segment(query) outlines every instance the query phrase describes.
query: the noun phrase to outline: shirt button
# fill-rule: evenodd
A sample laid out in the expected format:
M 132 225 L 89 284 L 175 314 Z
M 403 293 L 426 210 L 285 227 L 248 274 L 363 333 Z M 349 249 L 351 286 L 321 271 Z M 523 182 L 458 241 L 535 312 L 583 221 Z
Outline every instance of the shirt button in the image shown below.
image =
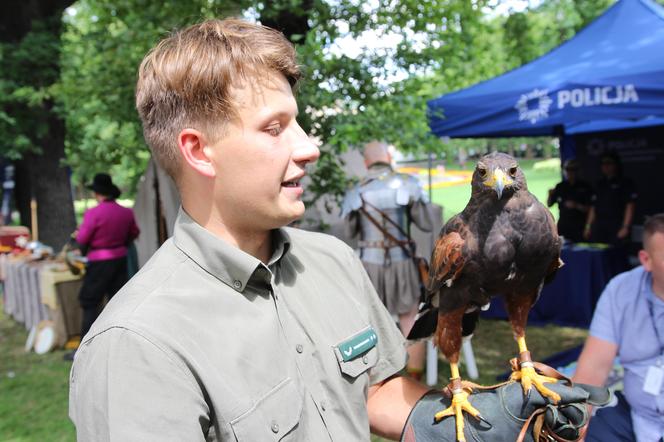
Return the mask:
M 241 290 L 242 285 L 241 281 L 237 280 L 236 279 L 233 283 L 234 288 L 239 290 L 240 288 Z
M 367 356 L 365 356 L 367 355 L 363 356 L 362 360 L 364 364 L 368 364 L 369 361 Z
M 325 400 L 322 400 L 321 403 L 321 407 L 322 411 L 326 411 L 327 404 Z
M 278 433 L 279 429 L 279 425 L 275 422 L 277 421 L 272 421 L 271 425 L 271 429 L 273 433 Z
M 297 344 L 296 346 L 296 350 L 298 353 L 302 353 L 303 351 L 303 345 L 301 344 Z

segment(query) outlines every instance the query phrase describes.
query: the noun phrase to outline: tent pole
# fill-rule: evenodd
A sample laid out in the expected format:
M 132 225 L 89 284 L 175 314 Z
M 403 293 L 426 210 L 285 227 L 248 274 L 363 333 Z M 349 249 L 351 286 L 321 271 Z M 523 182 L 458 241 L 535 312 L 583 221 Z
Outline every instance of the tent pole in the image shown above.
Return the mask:
M 429 201 L 432 202 L 432 161 L 433 153 L 431 149 L 429 149 L 428 154 L 428 191 Z

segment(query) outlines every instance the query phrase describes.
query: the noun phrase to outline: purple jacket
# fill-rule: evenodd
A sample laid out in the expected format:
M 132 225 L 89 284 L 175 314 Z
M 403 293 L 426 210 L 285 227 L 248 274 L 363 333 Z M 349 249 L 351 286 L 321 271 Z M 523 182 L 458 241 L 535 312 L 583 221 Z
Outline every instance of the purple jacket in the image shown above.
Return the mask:
M 89 247 L 87 255 L 89 261 L 98 261 L 115 259 L 127 256 L 127 244 L 138 236 L 139 230 L 132 210 L 121 206 L 113 200 L 101 201 L 96 207 L 87 210 L 84 214 L 83 221 L 78 231 L 76 239 L 78 243 Z

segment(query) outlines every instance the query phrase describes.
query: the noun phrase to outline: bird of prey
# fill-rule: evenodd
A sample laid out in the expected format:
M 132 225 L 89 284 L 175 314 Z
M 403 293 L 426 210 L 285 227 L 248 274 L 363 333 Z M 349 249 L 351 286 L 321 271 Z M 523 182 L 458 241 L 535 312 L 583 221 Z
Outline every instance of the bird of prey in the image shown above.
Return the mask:
M 544 396 L 557 403 L 561 398 L 542 383 L 556 381 L 536 373 L 526 345 L 525 328 L 529 311 L 537 299 L 544 283 L 551 280 L 562 263 L 560 259 L 561 240 L 551 213 L 528 190 L 525 177 L 516 160 L 508 154 L 492 153 L 479 159 L 472 178 L 472 195 L 465 209 L 446 223 L 436 241 L 432 256 L 426 298 L 422 304 L 418 318 L 407 338 L 418 339 L 434 335 L 434 342 L 449 361 L 451 368 L 450 389 L 453 394 L 451 407 L 436 414 L 436 422 L 447 416 L 456 416 L 457 441 L 465 441 L 462 410 L 481 420 L 480 412 L 471 405 L 468 399 L 470 389 L 460 379 L 458 364 L 463 335 L 471 334 L 479 316 L 479 309 L 488 304 L 492 296 L 502 295 L 519 350 L 519 368 L 511 377 L 520 382 L 527 397 L 532 385 Z

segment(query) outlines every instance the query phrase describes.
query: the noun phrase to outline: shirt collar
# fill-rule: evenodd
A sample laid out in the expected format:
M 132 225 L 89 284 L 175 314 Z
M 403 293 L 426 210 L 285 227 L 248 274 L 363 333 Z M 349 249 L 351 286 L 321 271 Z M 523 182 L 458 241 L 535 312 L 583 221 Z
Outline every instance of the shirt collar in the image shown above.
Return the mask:
M 250 280 L 269 284 L 271 279 L 271 271 L 260 260 L 223 240 L 212 233 L 193 220 L 181 207 L 174 226 L 173 238 L 175 245 L 198 265 L 213 276 L 240 293 L 246 288 Z M 273 253 L 267 265 L 272 266 L 277 263 L 287 254 L 290 247 L 290 238 L 284 229 L 277 229 L 272 232 Z
M 652 273 L 644 271 L 643 280 L 643 290 L 648 301 L 656 309 L 664 309 L 664 301 L 656 295 L 652 289 Z

